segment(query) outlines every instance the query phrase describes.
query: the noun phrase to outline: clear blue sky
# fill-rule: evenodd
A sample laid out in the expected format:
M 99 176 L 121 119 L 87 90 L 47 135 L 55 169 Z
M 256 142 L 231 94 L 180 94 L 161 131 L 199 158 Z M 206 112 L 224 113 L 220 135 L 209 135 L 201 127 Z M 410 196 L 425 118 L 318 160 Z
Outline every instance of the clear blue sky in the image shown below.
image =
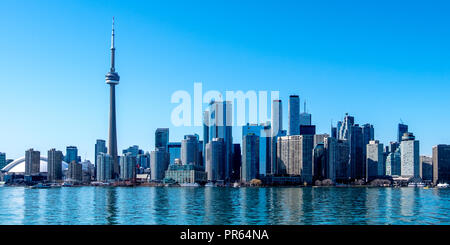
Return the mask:
M 396 138 L 396 127 L 401 117 L 420 141 L 422 154 L 431 154 L 431 147 L 439 143 L 450 144 L 450 98 L 450 3 L 446 1 L 203 1 L 39 1 L 1 0 L 0 8 L 0 152 L 7 152 L 7 158 L 23 157 L 25 149 L 33 147 L 46 154 L 47 150 L 53 147 L 64 150 L 66 145 L 77 145 L 81 156 L 93 160 L 94 143 L 97 138 L 107 139 L 109 91 L 103 79 L 109 65 L 111 16 L 116 16 L 117 70 L 122 77 L 117 89 L 118 141 L 120 150 L 136 143 L 146 151 L 154 148 L 154 132 L 157 127 L 170 127 L 170 141 L 179 141 L 184 134 L 198 132 L 201 136 L 201 128 L 173 127 L 169 116 L 176 105 L 170 103 L 170 97 L 175 90 L 193 91 L 193 82 L 203 82 L 203 90 L 279 90 L 287 113 L 287 99 L 290 93 L 299 93 L 302 103 L 305 98 L 319 132 L 328 133 L 331 120 L 336 122 L 347 112 L 354 116 L 357 122 L 374 124 L 376 138 L 386 143 Z M 240 142 L 241 130 L 234 130 L 235 141 Z

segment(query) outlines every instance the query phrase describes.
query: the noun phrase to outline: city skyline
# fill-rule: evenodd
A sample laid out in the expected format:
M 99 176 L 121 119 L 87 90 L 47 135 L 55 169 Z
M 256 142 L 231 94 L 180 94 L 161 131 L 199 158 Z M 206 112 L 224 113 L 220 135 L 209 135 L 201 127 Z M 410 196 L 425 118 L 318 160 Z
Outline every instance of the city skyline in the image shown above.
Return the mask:
M 369 123 L 375 125 L 375 138 L 385 145 L 396 138 L 397 125 L 402 118 L 420 142 L 420 154 L 431 156 L 431 146 L 450 143 L 450 134 L 445 132 L 445 124 L 450 118 L 440 110 L 450 104 L 445 98 L 445 90 L 448 86 L 448 72 L 444 63 L 433 68 L 418 61 L 418 57 L 429 57 L 422 53 L 411 62 L 421 69 L 415 72 L 386 60 L 366 65 L 349 63 L 321 64 L 313 54 L 302 56 L 298 49 L 294 49 L 296 55 L 286 55 L 285 50 L 276 50 L 272 58 L 262 46 L 257 49 L 239 47 L 244 43 L 234 40 L 224 39 L 223 43 L 205 38 L 200 31 L 191 38 L 200 44 L 187 43 L 185 48 L 175 45 L 181 53 L 174 52 L 167 56 L 161 51 L 158 56 L 146 57 L 145 62 L 139 65 L 133 61 L 134 57 L 141 61 L 143 57 L 130 47 L 139 35 L 143 35 L 131 21 L 137 19 L 117 10 L 118 6 L 111 5 L 111 10 L 102 12 L 96 19 L 100 23 L 88 28 L 85 21 L 80 21 L 79 26 L 71 22 L 66 27 L 72 42 L 48 47 L 55 41 L 66 40 L 56 35 L 53 24 L 48 23 L 52 16 L 42 19 L 42 25 L 33 32 L 38 39 L 30 46 L 34 49 L 45 48 L 35 51 L 25 60 L 18 50 L 19 44 L 0 40 L 1 47 L 6 48 L 4 59 L 0 58 L 1 76 L 0 103 L 4 118 L 0 124 L 0 152 L 6 152 L 8 158 L 15 159 L 24 155 L 25 150 L 31 148 L 44 152 L 52 148 L 62 150 L 71 145 L 77 146 L 81 157 L 94 162 L 94 147 L 96 139 L 107 139 L 107 94 L 99 72 L 104 71 L 107 64 L 105 43 L 109 42 L 107 31 L 113 14 L 120 19 L 119 32 L 122 37 L 117 42 L 120 48 L 118 65 L 124 78 L 122 91 L 118 91 L 118 151 L 136 144 L 146 151 L 152 151 L 155 128 L 170 127 L 170 142 L 181 141 L 184 135 L 196 133 L 202 138 L 202 127 L 173 127 L 170 122 L 170 112 L 176 106 L 170 103 L 170 94 L 178 89 L 192 90 L 194 82 L 202 81 L 206 88 L 223 91 L 228 89 L 248 91 L 265 75 L 260 89 L 279 90 L 283 105 L 283 128 L 288 129 L 288 95 L 296 94 L 300 95 L 300 105 L 306 99 L 317 133 L 330 133 L 330 123 L 342 120 L 346 112 L 355 117 L 360 124 Z M 168 51 L 171 46 L 165 43 L 171 36 L 189 40 L 190 34 L 181 30 L 189 26 L 178 22 L 169 33 L 161 30 L 164 25 L 157 25 L 157 18 L 147 16 L 151 21 L 139 23 L 155 33 L 146 36 L 136 49 L 146 49 L 153 45 L 163 45 L 163 50 Z M 199 54 L 204 58 L 211 49 L 223 54 L 211 59 L 218 64 L 229 61 L 227 66 L 208 67 L 193 56 L 196 62 L 189 65 L 194 71 L 190 72 L 179 63 L 164 63 L 169 59 L 182 58 L 186 63 L 188 55 L 183 50 L 194 53 L 202 44 L 210 45 Z M 364 95 L 366 84 L 373 84 L 373 94 L 385 85 L 383 99 Z M 241 143 L 241 130 L 238 126 L 233 133 L 233 143 Z M 10 28 L 3 28 L 14 39 L 21 39 L 22 35 Z M 237 60 L 243 57 L 247 66 L 241 66 L 234 76 L 226 75 L 244 61 Z M 48 66 L 61 59 L 61 64 L 51 74 Z M 30 68 L 30 75 L 19 73 L 20 67 Z M 17 25 L 25 25 L 32 19 L 32 14 Z M 438 59 L 447 55 L 445 47 L 442 55 L 434 54 Z M 44 54 L 40 52 L 49 52 L 47 59 L 38 59 Z M 225 86 L 218 84 L 228 79 L 232 80 Z M 224 76 L 212 76 L 208 69 Z M 1 20 L 11 18 L 11 14 L 4 14 Z M 92 14 L 96 7 L 90 6 L 88 13 Z M 81 8 L 90 5 L 71 3 Z M 13 99 L 23 93 L 22 101 Z M 283 40 L 293 40 L 291 36 L 285 35 Z M 156 65 L 161 58 L 165 66 Z M 166 85 L 169 80 L 173 80 L 173 86 Z M 16 3 L 10 3 L 8 7 L 15 8 Z M 443 30 L 438 29 L 442 35 L 449 34 Z M 297 88 L 292 89 L 292 84 L 298 84 Z M 59 14 L 50 10 L 54 17 Z M 72 75 L 63 77 L 63 72 Z M 27 79 L 28 75 L 38 80 Z M 223 55 L 227 51 L 233 51 L 228 55 Z M 157 39 L 149 44 L 150 38 Z M 327 71 L 325 77 L 320 71 Z M 276 77 L 281 81 L 273 82 Z M 17 57 L 11 57 L 16 51 Z M 24 27 L 20 30 L 30 30 Z

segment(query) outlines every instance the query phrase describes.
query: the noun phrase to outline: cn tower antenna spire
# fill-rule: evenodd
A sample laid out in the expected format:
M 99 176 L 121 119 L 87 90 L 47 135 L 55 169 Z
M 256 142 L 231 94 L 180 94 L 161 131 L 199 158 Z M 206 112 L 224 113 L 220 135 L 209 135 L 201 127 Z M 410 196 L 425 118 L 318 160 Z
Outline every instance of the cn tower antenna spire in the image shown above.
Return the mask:
M 115 41 L 114 24 L 114 18 L 113 16 L 112 22 L 112 26 L 111 43 L 111 66 L 110 70 L 111 72 L 115 72 Z

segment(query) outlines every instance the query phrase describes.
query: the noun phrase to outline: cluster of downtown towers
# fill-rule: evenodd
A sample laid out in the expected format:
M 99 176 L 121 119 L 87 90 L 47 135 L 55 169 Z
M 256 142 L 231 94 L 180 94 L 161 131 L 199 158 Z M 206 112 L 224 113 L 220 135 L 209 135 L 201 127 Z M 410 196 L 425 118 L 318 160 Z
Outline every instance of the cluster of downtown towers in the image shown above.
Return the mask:
M 419 155 L 419 142 L 404 124 L 399 124 L 397 140 L 385 147 L 375 139 L 374 128 L 371 124 L 360 125 L 355 123 L 355 119 L 347 114 L 336 126 L 332 126 L 330 134 L 317 134 L 309 113 L 300 113 L 300 99 L 298 95 L 289 95 L 288 112 L 288 130 L 283 130 L 283 119 L 282 100 L 272 100 L 271 121 L 260 124 L 249 124 L 242 126 L 242 144 L 234 144 L 232 136 L 232 121 L 233 103 L 229 101 L 211 101 L 208 108 L 203 112 L 203 141 L 197 134 L 185 136 L 181 142 L 169 142 L 169 128 L 158 128 L 155 133 L 155 151 L 144 153 L 137 145 L 124 150 L 122 156 L 117 156 L 117 142 L 115 96 L 115 88 L 120 78 L 115 68 L 114 22 L 111 41 L 111 69 L 106 75 L 106 82 L 110 87 L 110 111 L 108 147 L 105 140 L 97 140 L 95 147 L 95 170 L 93 176 L 97 181 L 106 182 L 135 179 L 137 174 L 148 173 L 151 181 L 162 181 L 168 178 L 167 172 L 188 171 L 192 178 L 184 178 L 185 182 L 197 182 L 230 183 L 235 182 L 248 183 L 254 179 L 260 179 L 268 183 L 291 182 L 313 184 L 318 180 L 329 180 L 334 183 L 358 181 L 368 181 L 389 176 L 395 176 L 408 179 L 428 180 L 435 183 L 450 181 L 450 145 L 438 145 L 433 148 L 433 158 Z M 62 153 L 53 149 L 48 152 L 48 179 L 53 180 L 61 178 L 61 169 Z M 28 150 L 25 159 L 25 172 L 39 172 L 38 160 L 33 161 L 32 150 Z M 81 180 L 81 167 L 74 161 L 69 164 L 69 178 Z

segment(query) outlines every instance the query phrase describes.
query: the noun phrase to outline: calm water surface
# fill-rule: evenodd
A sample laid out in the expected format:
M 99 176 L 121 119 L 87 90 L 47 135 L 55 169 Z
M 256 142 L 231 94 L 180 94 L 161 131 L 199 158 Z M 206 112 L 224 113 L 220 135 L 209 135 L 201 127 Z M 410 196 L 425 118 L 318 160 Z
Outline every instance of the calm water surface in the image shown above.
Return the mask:
M 311 224 L 315 225 L 324 224 L 352 225 L 357 224 L 450 224 L 450 189 L 390 188 L 245 188 L 183 187 L 179 188 L 173 187 L 83 187 L 40 189 L 31 189 L 20 187 L 2 187 L 0 191 L 0 224 L 161 224 Z

